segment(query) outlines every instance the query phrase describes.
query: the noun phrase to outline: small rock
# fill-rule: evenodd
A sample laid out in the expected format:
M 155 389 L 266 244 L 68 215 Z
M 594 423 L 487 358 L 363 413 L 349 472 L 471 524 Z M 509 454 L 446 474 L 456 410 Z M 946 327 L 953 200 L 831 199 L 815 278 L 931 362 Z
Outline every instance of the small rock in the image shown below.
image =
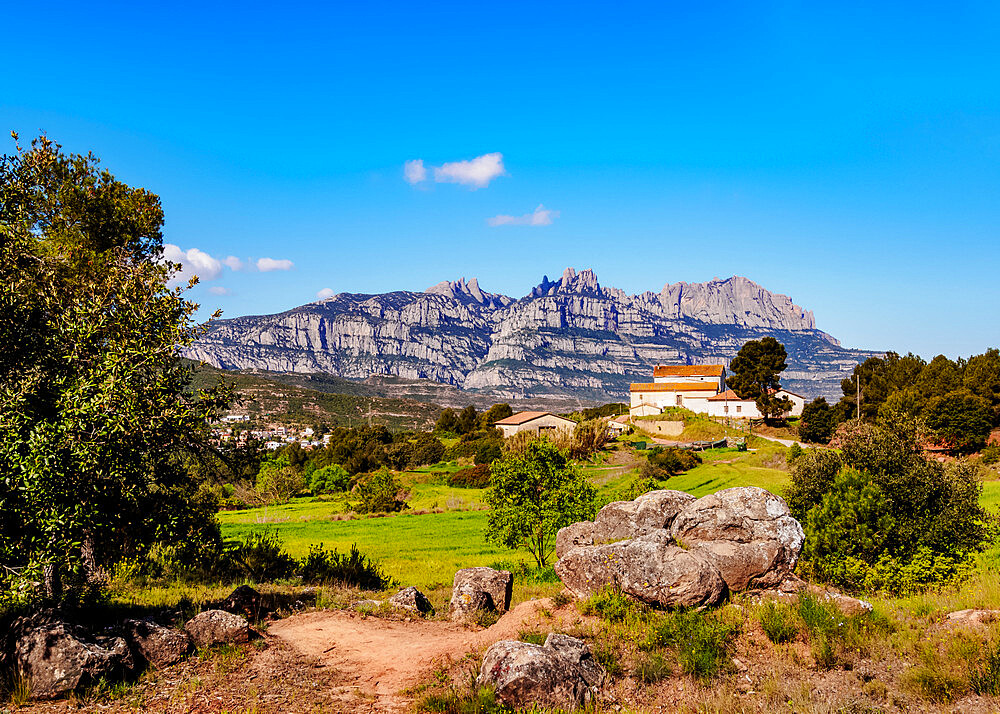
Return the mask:
M 543 646 L 554 651 L 563 658 L 578 666 L 585 681 L 593 689 L 599 689 L 604 682 L 605 672 L 598 662 L 593 658 L 588 646 L 583 640 L 559 633 L 549 633 Z
M 122 627 L 125 639 L 138 656 L 155 667 L 168 666 L 181 660 L 188 652 L 192 643 L 186 632 L 166 627 L 147 620 L 127 620 Z
M 260 593 L 250 586 L 245 584 L 238 587 L 219 605 L 219 609 L 235 614 L 241 615 L 252 620 L 257 620 L 263 612 L 263 599 Z
M 454 578 L 451 602 L 451 618 L 462 619 L 479 610 L 495 610 L 502 613 L 509 608 L 512 590 L 513 576 L 509 571 L 499 571 L 485 567 L 474 567 L 457 571 Z
M 948 624 L 959 625 L 986 626 L 1000 619 L 1000 610 L 978 609 L 966 609 L 949 613 L 946 617 Z
M 593 694 L 578 665 L 560 655 L 556 649 L 518 641 L 499 641 L 490 647 L 485 654 L 477 681 L 478 686 L 489 686 L 494 689 L 498 701 L 510 707 L 523 707 L 530 704 L 546 707 L 574 708 L 590 701 Z
M 427 613 L 433 610 L 431 603 L 421 591 L 415 587 L 411 586 L 401 590 L 389 599 L 389 603 L 395 607 L 410 610 L 421 613 Z
M 221 610 L 209 610 L 198 614 L 185 623 L 184 629 L 196 647 L 205 647 L 228 643 L 248 643 L 253 634 L 245 617 Z

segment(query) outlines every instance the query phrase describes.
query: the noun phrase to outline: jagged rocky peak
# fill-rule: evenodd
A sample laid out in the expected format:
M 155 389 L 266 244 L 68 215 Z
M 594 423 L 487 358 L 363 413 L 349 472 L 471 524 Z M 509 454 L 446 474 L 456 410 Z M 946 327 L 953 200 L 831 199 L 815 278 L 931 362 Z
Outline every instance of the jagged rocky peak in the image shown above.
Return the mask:
M 468 281 L 463 277 L 456 281 L 443 281 L 426 289 L 425 293 L 441 295 L 455 299 L 469 299 L 481 305 L 492 307 L 502 307 L 510 304 L 513 300 L 506 296 L 482 291 L 478 283 L 478 277 Z
M 593 270 L 587 268 L 578 273 L 572 267 L 567 267 L 564 271 L 561 280 L 551 282 L 545 274 L 541 283 L 533 289 L 528 297 L 539 297 L 560 294 L 587 294 L 603 296 L 603 291 Z
M 714 278 L 706 283 L 690 283 L 682 282 L 665 285 L 658 297 L 667 313 L 676 317 L 690 317 L 707 323 L 803 330 L 815 330 L 814 314 L 793 303 L 790 297 L 769 291 L 756 283 L 742 276 L 734 276 L 726 279 Z

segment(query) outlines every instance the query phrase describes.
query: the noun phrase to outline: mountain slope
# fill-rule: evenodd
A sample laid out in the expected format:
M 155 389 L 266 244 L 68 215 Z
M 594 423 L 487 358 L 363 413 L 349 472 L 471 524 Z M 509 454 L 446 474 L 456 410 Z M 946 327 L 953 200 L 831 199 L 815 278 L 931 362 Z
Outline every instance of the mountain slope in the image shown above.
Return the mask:
M 604 401 L 623 399 L 631 381 L 648 381 L 654 364 L 728 362 L 745 341 L 771 334 L 787 346 L 790 363 L 782 381 L 805 396 L 839 397 L 839 382 L 859 362 L 874 352 L 843 349 L 834 338 L 817 329 L 812 313 L 742 277 L 691 284 L 666 285 L 661 292 L 629 295 L 618 289 L 602 287 L 593 272 L 567 269 L 559 281 L 545 279 L 521 300 L 482 291 L 476 280 L 440 283 L 424 292 L 395 292 L 377 295 L 342 294 L 275 315 L 244 317 L 219 321 L 186 355 L 226 369 L 262 369 L 279 372 L 324 373 L 357 380 L 375 374 L 436 381 L 504 400 L 554 396 Z

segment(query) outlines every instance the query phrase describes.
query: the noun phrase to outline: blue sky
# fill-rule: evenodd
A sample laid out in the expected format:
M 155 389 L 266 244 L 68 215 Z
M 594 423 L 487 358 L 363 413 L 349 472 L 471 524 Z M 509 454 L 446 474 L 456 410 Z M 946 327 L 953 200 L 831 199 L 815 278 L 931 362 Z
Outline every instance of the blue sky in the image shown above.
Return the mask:
M 492 3 L 184 4 L 47 3 L 44 16 L 12 13 L 0 51 L 0 128 L 20 131 L 23 140 L 43 130 L 71 151 L 93 150 L 119 178 L 160 194 L 166 213 L 165 239 L 218 275 L 193 290 L 205 313 L 218 306 L 229 316 L 280 311 L 315 299 L 319 290 L 362 292 L 422 289 L 444 279 L 479 276 L 482 288 L 518 297 L 568 266 L 595 269 L 601 282 L 633 293 L 740 273 L 814 311 L 819 326 L 853 347 L 967 355 L 1000 344 L 1000 140 L 1000 7 L 993 3 L 785 3 Z M 420 159 L 428 178 L 414 185 L 404 179 L 404 163 Z M 457 163 L 500 153 L 501 176 L 496 162 Z M 238 258 L 241 271 L 215 264 L 228 256 Z

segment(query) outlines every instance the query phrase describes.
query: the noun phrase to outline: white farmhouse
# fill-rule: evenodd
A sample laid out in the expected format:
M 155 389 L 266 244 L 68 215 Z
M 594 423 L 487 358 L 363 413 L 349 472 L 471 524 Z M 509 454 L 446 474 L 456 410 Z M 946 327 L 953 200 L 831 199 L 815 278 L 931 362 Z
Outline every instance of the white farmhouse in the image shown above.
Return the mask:
M 634 383 L 630 385 L 630 416 L 646 416 L 660 414 L 667 407 L 681 407 L 697 413 L 708 413 L 708 399 L 716 395 L 725 388 L 725 365 L 661 365 L 654 367 L 653 383 Z
M 577 425 L 574 421 L 548 412 L 536 411 L 523 411 L 495 422 L 494 426 L 500 428 L 504 437 L 508 438 L 520 432 L 528 432 L 539 436 L 552 435 L 559 431 L 571 433 Z
M 762 416 L 754 400 L 750 399 L 740 399 L 733 390 L 729 389 L 707 399 L 708 406 L 707 413 L 711 416 L 741 418 L 761 418 Z M 791 410 L 785 413 L 784 417 L 795 416 L 801 416 L 805 402 L 804 397 L 782 388 L 772 393 L 777 397 L 786 397 L 792 402 L 793 406 Z

